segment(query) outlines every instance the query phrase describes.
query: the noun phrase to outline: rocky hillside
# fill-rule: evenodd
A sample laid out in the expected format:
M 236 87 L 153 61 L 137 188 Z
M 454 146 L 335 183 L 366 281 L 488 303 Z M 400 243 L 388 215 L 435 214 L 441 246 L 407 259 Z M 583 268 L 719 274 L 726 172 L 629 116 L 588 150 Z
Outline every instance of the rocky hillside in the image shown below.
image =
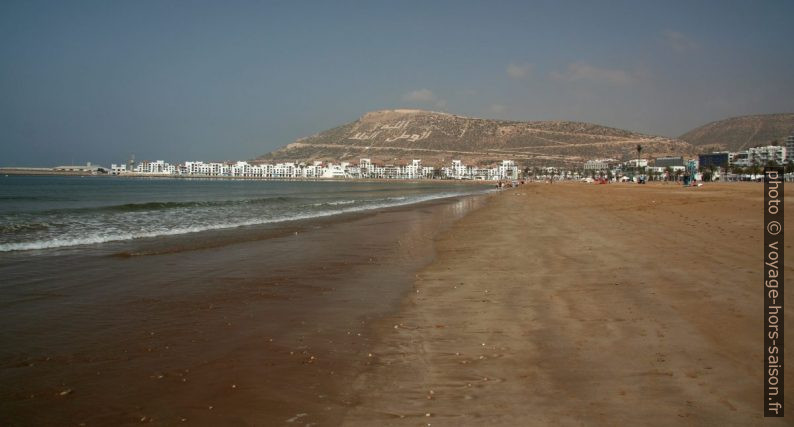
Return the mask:
M 690 143 L 697 148 L 717 148 L 732 151 L 739 151 L 755 146 L 768 145 L 776 141 L 782 145 L 786 137 L 794 132 L 794 112 L 786 114 L 775 114 L 743 116 L 712 122 L 681 135 L 679 138 Z
M 685 155 L 694 153 L 692 146 L 683 141 L 648 135 L 586 123 L 563 121 L 547 121 L 527 122 L 494 120 L 464 117 L 450 114 L 417 110 L 382 110 L 368 113 L 355 121 L 297 141 L 257 159 L 261 161 L 329 160 L 334 161 L 358 161 L 362 156 L 385 162 L 404 162 L 414 158 L 422 159 L 425 164 L 438 164 L 460 159 L 468 163 L 484 163 L 505 159 L 513 159 L 525 165 L 578 164 L 590 158 L 634 158 L 637 144 L 643 145 L 643 157 L 663 155 Z

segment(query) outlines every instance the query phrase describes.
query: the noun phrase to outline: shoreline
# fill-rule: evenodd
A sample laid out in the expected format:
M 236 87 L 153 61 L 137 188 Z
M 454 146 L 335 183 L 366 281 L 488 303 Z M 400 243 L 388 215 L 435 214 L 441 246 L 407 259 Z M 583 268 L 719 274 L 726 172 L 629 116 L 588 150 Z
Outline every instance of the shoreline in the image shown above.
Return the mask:
M 142 174 L 131 173 L 120 175 L 87 173 L 83 172 L 71 172 L 53 171 L 43 168 L 17 168 L 22 170 L 12 170 L 0 168 L 0 175 L 13 176 L 40 177 L 38 176 L 53 177 L 59 176 L 68 177 L 92 177 L 117 179 L 121 178 L 146 179 L 174 179 L 217 180 L 248 181 L 281 182 L 330 182 L 334 183 L 345 182 L 380 183 L 450 183 L 494 186 L 497 180 L 476 180 L 442 179 L 427 178 L 423 179 L 397 179 L 375 178 L 283 178 L 261 177 L 229 176 L 199 175 Z
M 316 221 L 306 221 L 252 240 L 236 240 L 220 246 L 184 249 L 126 257 L 91 251 L 78 255 L 70 251 L 54 254 L 44 263 L 35 257 L 0 256 L 0 273 L 16 279 L 1 286 L 4 310 L 0 314 L 0 335 L 7 345 L 0 353 L 0 397 L 7 422 L 44 425 L 64 421 L 114 425 L 147 422 L 170 425 L 183 421 L 216 424 L 282 424 L 290 420 L 338 424 L 355 399 L 348 385 L 371 362 L 371 322 L 393 312 L 410 289 L 413 272 L 433 260 L 432 237 L 486 198 L 488 194 L 431 201 Z M 163 245 L 162 239 L 154 239 L 152 245 Z
M 311 228 L 313 223 L 326 224 L 346 221 L 381 212 L 404 209 L 418 209 L 424 206 L 431 206 L 435 203 L 444 203 L 463 198 L 485 196 L 493 191 L 472 192 L 474 193 L 429 195 L 405 202 L 395 202 L 389 205 L 365 206 L 358 208 L 342 208 L 336 211 L 319 212 L 312 216 L 304 216 L 286 217 L 243 224 L 232 224 L 212 226 L 203 229 L 169 230 L 174 232 L 152 235 L 144 234 L 136 236 L 121 236 L 98 241 L 68 242 L 46 246 L 46 242 L 32 242 L 10 243 L 5 245 L 18 245 L 22 247 L 12 249 L 0 248 L 0 257 L 4 254 L 22 254 L 40 251 L 65 250 L 84 248 L 94 248 L 100 251 L 111 251 L 122 256 L 134 256 L 140 253 L 157 255 L 182 251 L 173 248 L 181 247 L 185 250 L 215 248 L 240 242 L 265 240 L 269 236 L 282 235 L 284 230 L 301 231 Z M 172 249 L 146 249 L 157 247 L 164 247 L 163 243 Z
M 719 184 L 690 189 L 677 186 L 600 186 L 531 184 L 495 195 L 484 208 L 473 211 L 436 238 L 437 258 L 415 276 L 415 292 L 407 296 L 398 313 L 377 323 L 373 366 L 355 380 L 355 390 L 360 399 L 347 413 L 343 425 L 468 425 L 546 425 L 553 424 L 626 425 L 716 424 L 725 425 L 784 425 L 784 419 L 764 419 L 761 402 L 762 370 L 761 289 L 755 284 L 760 279 L 762 190 L 755 184 Z M 794 266 L 794 258 L 789 254 L 788 270 Z M 794 381 L 790 371 L 785 379 Z
M 760 292 L 755 284 L 760 275 L 761 190 L 757 184 L 714 184 L 692 189 L 663 184 L 598 186 L 573 183 L 533 183 L 504 191 L 443 199 L 303 221 L 270 230 L 225 232 L 168 240 L 157 238 L 135 247 L 140 253 L 55 254 L 44 264 L 34 257 L 0 256 L 0 273 L 17 280 L 0 288 L 4 295 L 0 338 L 9 344 L 0 354 L 0 399 L 11 422 L 45 424 L 66 419 L 90 424 L 173 423 L 180 422 L 262 424 L 396 425 L 701 424 L 760 425 L 761 370 Z

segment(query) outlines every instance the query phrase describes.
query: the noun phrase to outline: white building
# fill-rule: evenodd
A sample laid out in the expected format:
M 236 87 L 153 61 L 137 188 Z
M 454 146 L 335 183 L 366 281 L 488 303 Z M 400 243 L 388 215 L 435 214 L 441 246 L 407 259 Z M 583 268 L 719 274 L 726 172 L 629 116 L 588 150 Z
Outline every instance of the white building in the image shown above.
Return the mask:
M 513 180 L 518 179 L 518 168 L 513 160 L 503 160 L 497 168 L 497 172 L 499 179 L 511 179 Z
M 746 167 L 750 166 L 749 153 L 746 149 L 745 151 L 733 152 L 729 153 L 729 165 L 739 167 Z
M 498 165 L 489 168 L 485 167 L 481 168 L 473 165 L 465 165 L 461 160 L 453 160 L 450 166 L 442 168 L 442 175 L 449 179 L 484 180 L 518 179 L 519 169 L 513 160 L 504 160 Z
M 158 160 L 153 162 L 149 161 L 143 161 L 136 165 L 134 169 L 134 173 L 145 174 L 153 174 L 162 175 L 175 174 L 177 169 L 176 166 L 170 164 L 162 160 Z
M 121 164 L 119 165 L 115 164 L 111 164 L 111 172 L 109 172 L 113 175 L 121 175 L 126 174 L 130 171 L 127 170 L 127 165 L 125 164 Z
M 447 176 L 454 179 L 464 179 L 466 176 L 466 171 L 467 173 L 466 167 L 461 160 L 453 160 Z
M 174 165 L 162 160 L 139 162 L 132 171 L 124 164 L 113 164 L 112 174 L 132 173 L 144 175 L 177 175 L 188 176 L 279 179 L 360 178 L 391 179 L 431 179 L 436 177 L 437 169 L 431 166 L 422 166 L 422 159 L 414 159 L 408 164 L 400 165 L 394 164 L 380 165 L 372 163 L 370 159 L 363 158 L 356 164 L 345 162 L 338 164 L 315 161 L 311 164 L 286 162 L 274 164 L 262 163 L 250 163 L 246 161 L 228 162 L 216 162 L 188 161 L 178 165 Z M 504 179 L 517 179 L 521 172 L 513 160 L 504 160 L 500 163 L 490 167 L 480 167 L 473 165 L 466 165 L 460 160 L 453 160 L 451 165 L 441 169 L 441 176 L 451 179 L 491 180 Z M 76 170 L 85 167 L 72 167 Z
M 670 171 L 674 173 L 678 171 L 682 171 L 682 172 L 686 170 L 685 166 L 678 165 L 675 165 L 671 166 L 655 166 L 648 168 L 648 170 L 655 173 L 664 174 L 668 169 L 668 167 Z
M 638 168 L 636 167 L 644 168 L 648 166 L 648 160 L 646 159 L 632 159 L 625 162 L 624 165 L 627 168 Z
M 371 159 L 367 158 L 361 158 L 359 162 L 359 174 L 361 178 L 370 178 L 372 171 L 372 166 Z
M 779 165 L 783 164 L 786 158 L 786 146 L 778 146 L 768 145 L 770 146 L 755 147 L 748 149 L 748 158 L 750 165 L 764 166 L 771 162 L 775 162 Z
M 341 164 L 336 164 L 330 163 L 325 167 L 321 176 L 323 178 L 347 178 L 348 176 L 344 168 L 349 164 L 345 162 Z
M 422 171 L 421 160 L 414 159 L 411 164 L 404 166 L 401 174 L 403 179 L 417 179 L 422 178 Z
M 618 162 L 614 159 L 595 159 L 593 160 L 589 160 L 584 163 L 583 169 L 586 171 L 605 171 L 610 169 L 610 165 Z

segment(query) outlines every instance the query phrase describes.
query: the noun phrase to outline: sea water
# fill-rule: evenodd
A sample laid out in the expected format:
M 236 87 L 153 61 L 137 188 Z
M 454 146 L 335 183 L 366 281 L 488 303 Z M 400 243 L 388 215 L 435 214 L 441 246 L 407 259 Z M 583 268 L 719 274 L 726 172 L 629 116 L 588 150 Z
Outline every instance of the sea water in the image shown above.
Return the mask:
M 0 177 L 0 378 L 0 417 L 9 425 L 58 425 L 67 420 L 75 424 L 124 425 L 149 420 L 166 425 L 179 424 L 183 418 L 209 424 L 280 424 L 300 413 L 310 414 L 302 422 L 318 419 L 337 425 L 349 408 L 347 389 L 370 359 L 372 349 L 371 324 L 399 307 L 420 268 L 432 261 L 435 237 L 488 198 L 456 196 L 489 191 L 487 187 L 445 182 L 288 182 L 90 177 Z
M 484 192 L 486 187 L 428 181 L 424 182 L 285 181 L 99 177 L 0 176 L 0 252 L 37 250 L 88 245 L 251 226 L 314 218 L 409 204 L 436 199 Z

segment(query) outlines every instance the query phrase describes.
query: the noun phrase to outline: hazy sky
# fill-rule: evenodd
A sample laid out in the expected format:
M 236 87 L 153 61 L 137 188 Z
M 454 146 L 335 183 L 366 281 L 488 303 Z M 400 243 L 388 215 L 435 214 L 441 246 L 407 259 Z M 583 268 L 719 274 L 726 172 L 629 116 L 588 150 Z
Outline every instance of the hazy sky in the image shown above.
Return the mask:
M 648 133 L 675 136 L 707 122 L 736 115 L 794 111 L 794 1 L 582 2 L 481 1 L 304 2 L 230 1 L 5 1 L 0 2 L 0 165 L 43 165 L 122 162 L 133 152 L 138 160 L 231 160 L 252 158 L 302 137 L 348 122 L 371 110 L 404 107 L 431 109 L 472 116 L 526 120 L 566 119 L 592 122 Z

